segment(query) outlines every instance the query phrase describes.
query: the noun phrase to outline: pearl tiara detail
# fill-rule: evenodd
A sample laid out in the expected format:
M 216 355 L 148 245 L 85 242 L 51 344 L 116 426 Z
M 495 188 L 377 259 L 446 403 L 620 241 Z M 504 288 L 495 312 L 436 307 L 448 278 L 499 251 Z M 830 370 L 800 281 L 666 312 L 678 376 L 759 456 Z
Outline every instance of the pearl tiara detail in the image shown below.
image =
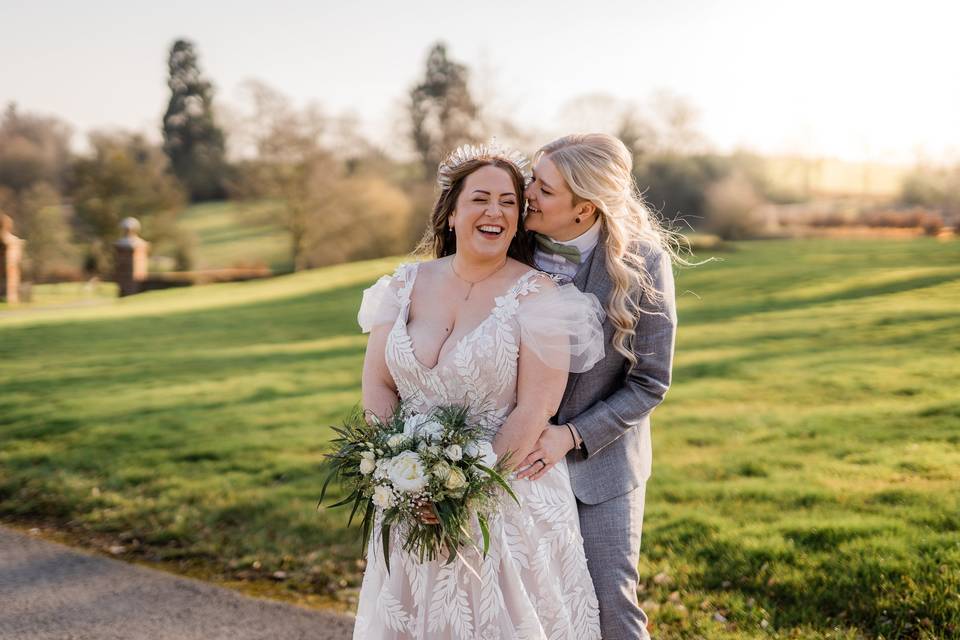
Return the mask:
M 500 145 L 494 136 L 488 143 L 476 145 L 468 144 L 462 145 L 455 150 L 439 165 L 437 179 L 438 184 L 442 190 L 450 188 L 452 181 L 452 174 L 458 167 L 467 162 L 479 159 L 497 159 L 506 161 L 514 165 L 523 177 L 524 185 L 528 184 L 532 178 L 532 173 L 529 167 L 530 160 L 520 152 Z

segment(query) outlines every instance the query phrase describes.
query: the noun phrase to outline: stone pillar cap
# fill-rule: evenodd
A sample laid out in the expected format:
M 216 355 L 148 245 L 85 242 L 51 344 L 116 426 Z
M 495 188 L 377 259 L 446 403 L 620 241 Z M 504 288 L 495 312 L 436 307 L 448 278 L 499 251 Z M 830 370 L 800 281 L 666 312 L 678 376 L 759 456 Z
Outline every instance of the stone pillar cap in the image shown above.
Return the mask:
M 119 247 L 135 247 L 148 243 L 138 236 L 141 226 L 140 222 L 135 217 L 126 217 L 120 222 L 120 226 L 124 233 L 124 237 L 117 240 L 114 244 Z
M 23 243 L 23 240 L 19 238 L 12 233 L 13 225 L 13 219 L 8 215 L 0 211 L 0 240 L 9 245 Z

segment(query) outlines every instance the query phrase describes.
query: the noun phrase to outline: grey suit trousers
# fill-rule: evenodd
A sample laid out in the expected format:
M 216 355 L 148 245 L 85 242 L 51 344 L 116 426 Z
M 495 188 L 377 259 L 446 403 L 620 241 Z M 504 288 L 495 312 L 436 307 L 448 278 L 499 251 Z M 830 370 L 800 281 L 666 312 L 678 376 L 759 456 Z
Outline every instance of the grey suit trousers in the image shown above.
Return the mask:
M 577 500 L 580 523 L 588 565 L 599 603 L 602 640 L 646 640 L 650 637 L 646 629 L 647 618 L 637 602 L 638 571 L 646 482 L 629 492 L 597 504 L 587 504 Z

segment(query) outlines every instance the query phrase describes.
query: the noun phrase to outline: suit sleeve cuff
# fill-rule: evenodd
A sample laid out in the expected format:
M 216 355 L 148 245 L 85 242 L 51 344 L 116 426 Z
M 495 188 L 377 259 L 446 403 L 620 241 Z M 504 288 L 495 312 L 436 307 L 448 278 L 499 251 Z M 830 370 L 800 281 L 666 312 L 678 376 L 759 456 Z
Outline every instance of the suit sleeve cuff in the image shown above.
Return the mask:
M 593 405 L 586 411 L 568 422 L 577 430 L 582 440 L 579 450 L 584 458 L 594 455 L 623 435 L 624 430 L 615 426 L 608 426 L 609 415 L 613 410 L 603 401 L 599 401 Z M 607 420 L 602 419 L 606 416 Z

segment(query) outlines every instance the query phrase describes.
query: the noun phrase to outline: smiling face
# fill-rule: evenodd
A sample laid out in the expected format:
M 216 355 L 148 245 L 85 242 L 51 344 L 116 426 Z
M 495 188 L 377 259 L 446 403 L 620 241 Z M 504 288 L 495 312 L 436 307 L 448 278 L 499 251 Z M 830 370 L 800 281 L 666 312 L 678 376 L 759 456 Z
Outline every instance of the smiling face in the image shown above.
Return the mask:
M 524 223 L 527 230 L 537 232 L 557 240 L 564 241 L 572 239 L 584 233 L 594 223 L 595 207 L 587 201 L 578 201 L 555 165 L 548 156 L 544 156 L 534 165 L 533 178 L 525 192 L 528 206 Z
M 482 259 L 489 259 L 505 256 L 517 231 L 520 208 L 520 198 L 513 179 L 508 172 L 496 166 L 488 165 L 478 168 L 466 177 L 454 210 L 449 219 L 455 230 L 457 251 L 466 253 Z

